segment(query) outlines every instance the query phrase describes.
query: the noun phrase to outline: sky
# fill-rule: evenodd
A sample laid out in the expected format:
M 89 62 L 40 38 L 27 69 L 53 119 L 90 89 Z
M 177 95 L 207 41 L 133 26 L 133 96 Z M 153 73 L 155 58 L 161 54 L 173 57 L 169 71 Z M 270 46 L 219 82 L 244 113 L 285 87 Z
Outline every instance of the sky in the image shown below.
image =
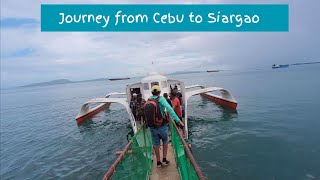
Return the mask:
M 185 70 L 225 69 L 232 70 L 250 68 L 270 68 L 273 63 L 292 63 L 310 61 L 320 61 L 320 26 L 317 12 L 320 7 L 320 0 L 314 0 L 212 0 L 121 0 L 44 0 L 40 1 L 32 0 L 27 1 L 15 0 L 1 0 L 1 88 L 10 87 L 58 79 L 81 80 L 101 78 L 143 75 L 150 70 L 151 62 L 155 62 L 154 66 L 159 72 L 164 73 Z M 133 3 L 167 3 L 182 3 L 229 4 L 238 3 L 247 4 L 251 3 L 258 4 L 289 4 L 289 32 L 155 32 L 150 33 L 142 32 L 45 32 L 40 32 L 40 4 L 47 4 L 114 3 L 120 4 Z

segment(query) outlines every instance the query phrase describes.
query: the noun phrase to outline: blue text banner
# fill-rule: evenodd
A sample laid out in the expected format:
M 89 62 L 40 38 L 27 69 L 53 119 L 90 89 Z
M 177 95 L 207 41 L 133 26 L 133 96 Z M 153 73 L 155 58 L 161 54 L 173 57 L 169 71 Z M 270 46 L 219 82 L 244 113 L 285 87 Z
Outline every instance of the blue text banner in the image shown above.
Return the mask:
M 171 32 L 210 31 L 229 31 L 284 32 L 289 31 L 288 25 L 289 17 L 289 10 L 288 5 L 281 4 L 279 5 L 266 4 L 260 5 L 249 4 L 243 5 L 235 5 L 211 4 L 173 5 L 149 5 L 145 4 L 141 5 L 125 4 L 127 5 L 96 4 L 92 5 L 86 4 L 61 5 L 53 4 L 41 4 L 41 31 L 49 32 L 57 31 L 66 32 L 70 31 L 87 32 L 95 32 L 99 31 L 114 32 L 127 32 L 131 31 L 154 32 Z

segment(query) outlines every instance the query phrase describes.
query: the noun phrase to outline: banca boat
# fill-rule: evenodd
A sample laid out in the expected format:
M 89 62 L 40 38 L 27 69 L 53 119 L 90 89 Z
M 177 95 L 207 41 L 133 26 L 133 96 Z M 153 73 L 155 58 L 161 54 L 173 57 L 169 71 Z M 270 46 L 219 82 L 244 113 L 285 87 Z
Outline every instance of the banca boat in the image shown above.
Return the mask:
M 191 96 L 200 95 L 209 99 L 224 108 L 236 109 L 238 103 L 227 89 L 219 87 L 206 87 L 199 85 L 185 86 L 184 82 L 166 77 L 157 73 L 150 73 L 150 75 L 140 80 L 142 81 L 127 86 L 125 92 L 116 92 L 107 94 L 104 98 L 97 98 L 89 100 L 83 104 L 79 113 L 75 118 L 78 123 L 81 123 L 108 107 L 113 103 L 118 103 L 123 105 L 128 113 L 134 135 L 124 149 L 118 153 L 119 156 L 103 177 L 103 179 L 181 179 L 185 180 L 198 179 L 206 179 L 205 175 L 197 164 L 191 152 L 186 140 L 188 139 L 188 100 Z M 172 162 L 169 166 L 164 168 L 156 168 L 154 161 L 155 157 L 153 154 L 150 130 L 143 124 L 137 123 L 131 110 L 129 104 L 134 93 L 141 93 L 143 98 L 146 100 L 151 96 L 151 87 L 155 85 L 159 85 L 161 89 L 161 96 L 164 93 L 170 93 L 172 87 L 177 87 L 182 96 L 182 105 L 184 112 L 183 120 L 185 125 L 186 137 L 181 136 L 181 129 L 177 128 L 176 124 L 171 121 L 171 117 L 169 115 L 170 139 L 167 158 Z M 92 108 L 90 105 L 99 103 L 100 104 Z M 125 96 L 123 97 L 112 97 L 114 96 Z

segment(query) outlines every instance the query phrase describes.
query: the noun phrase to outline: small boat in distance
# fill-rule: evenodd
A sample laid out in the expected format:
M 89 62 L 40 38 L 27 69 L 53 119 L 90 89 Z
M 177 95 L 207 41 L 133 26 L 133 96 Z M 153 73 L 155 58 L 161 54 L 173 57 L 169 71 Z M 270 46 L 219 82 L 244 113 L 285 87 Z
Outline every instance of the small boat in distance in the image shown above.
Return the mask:
M 276 64 L 273 64 L 272 67 L 272 69 L 283 68 L 288 68 L 289 66 L 289 64 L 280 65 Z
M 220 70 L 207 70 L 208 74 L 210 72 L 220 72 Z
M 124 78 L 109 78 L 110 82 L 111 81 L 124 80 L 131 79 L 128 77 Z

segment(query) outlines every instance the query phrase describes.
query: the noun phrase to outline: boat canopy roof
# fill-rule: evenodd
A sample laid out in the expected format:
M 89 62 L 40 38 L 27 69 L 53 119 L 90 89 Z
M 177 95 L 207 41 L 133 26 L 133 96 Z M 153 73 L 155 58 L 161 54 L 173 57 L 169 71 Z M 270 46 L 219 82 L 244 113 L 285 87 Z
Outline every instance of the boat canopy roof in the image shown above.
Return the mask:
M 150 75 L 146 77 L 141 80 L 142 83 L 147 83 L 149 82 L 160 81 L 158 82 L 163 81 L 167 81 L 168 79 L 168 78 L 164 76 L 157 73 L 150 73 Z

